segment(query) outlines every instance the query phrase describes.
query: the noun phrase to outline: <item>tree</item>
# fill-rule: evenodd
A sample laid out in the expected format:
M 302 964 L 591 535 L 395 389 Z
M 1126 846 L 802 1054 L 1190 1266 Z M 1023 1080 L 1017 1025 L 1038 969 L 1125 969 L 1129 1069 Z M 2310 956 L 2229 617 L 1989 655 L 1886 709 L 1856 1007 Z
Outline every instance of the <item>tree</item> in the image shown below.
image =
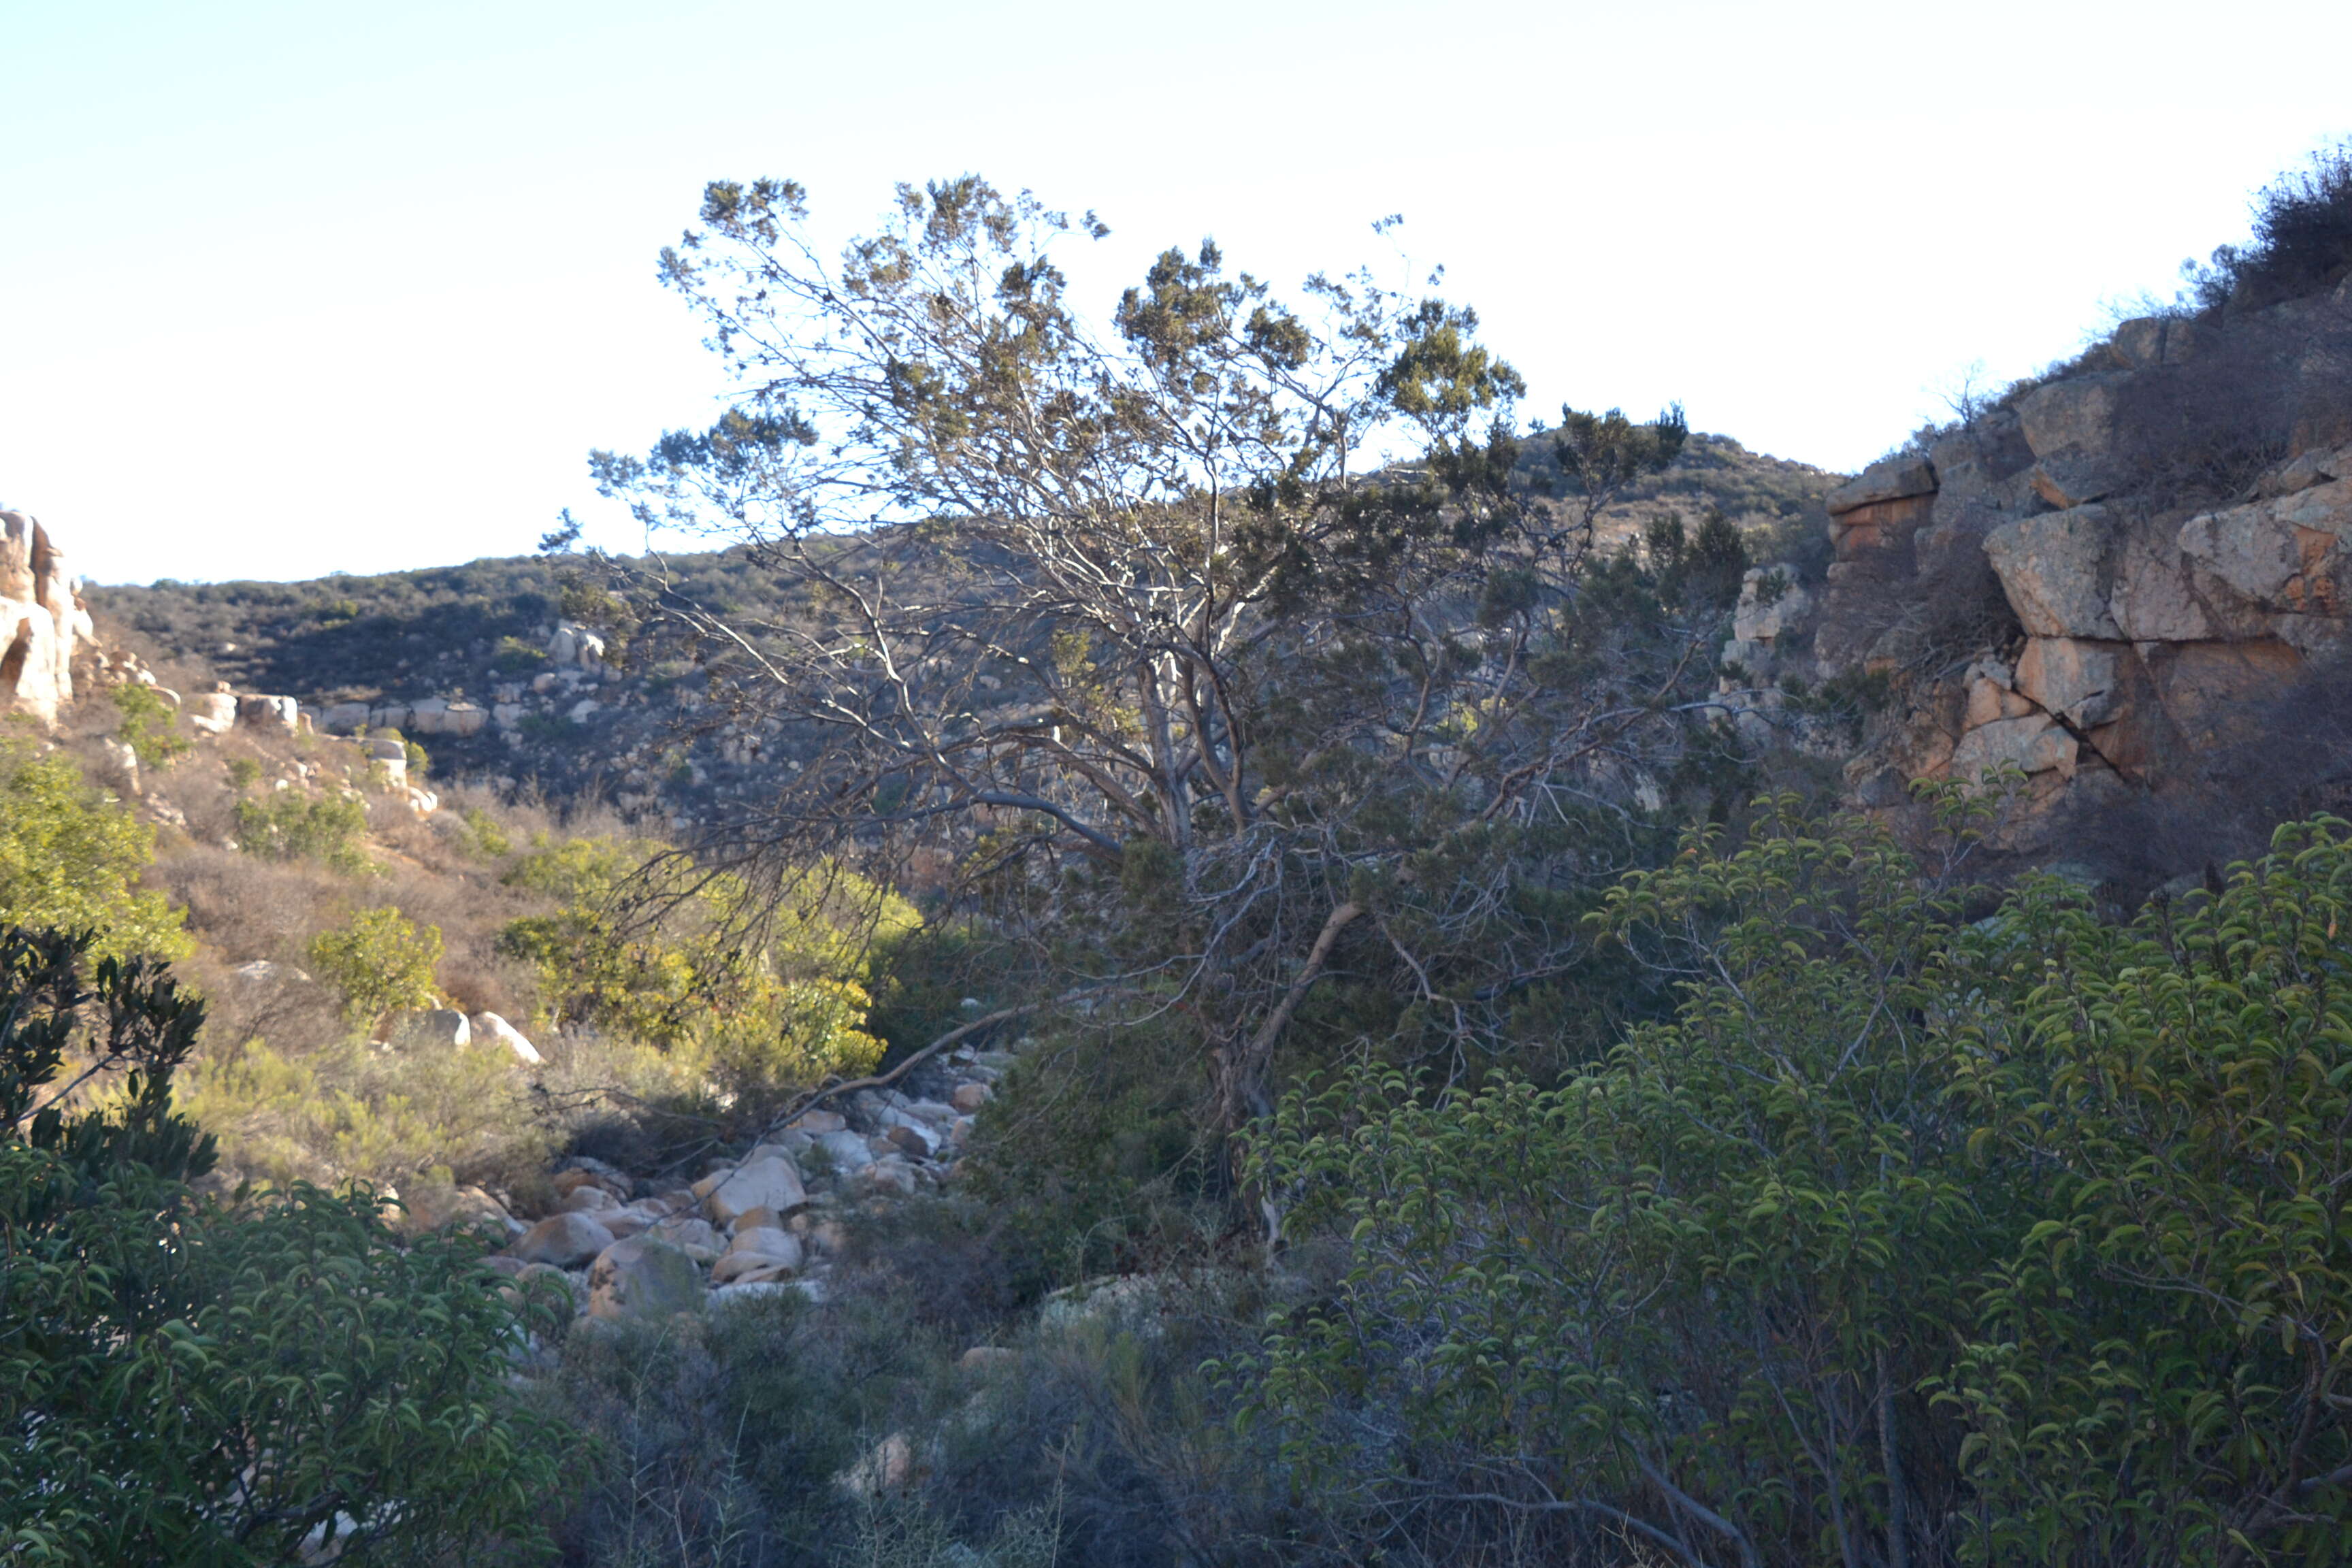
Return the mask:
M 501 1295 L 464 1237 L 396 1246 L 365 1190 L 340 1195 L 300 1186 L 278 1198 L 226 1204 L 197 1198 L 188 1184 L 213 1165 L 213 1144 L 172 1108 L 173 1077 L 193 1049 L 205 1011 L 152 960 L 93 959 L 89 938 L 0 928 L 0 1549 L 21 1560 L 73 1563 L 290 1564 L 333 1545 L 341 1563 L 483 1561 L 527 1552 L 537 1538 L 538 1493 L 555 1478 L 553 1432 L 517 1408 L 505 1384 L 513 1346 L 559 1320 L 545 1298 Z
M 793 609 L 761 622 L 653 587 L 655 624 L 718 671 L 738 721 L 789 735 L 812 756 L 774 800 L 711 828 L 695 852 L 709 864 L 779 869 L 862 857 L 889 871 L 919 856 L 949 863 L 1003 929 L 1027 931 L 1038 995 L 1087 992 L 1102 1018 L 1178 1010 L 1198 1028 L 1222 1129 L 1265 1110 L 1276 1051 L 1333 966 L 1379 970 L 1429 1013 L 1433 1051 L 1490 1049 L 1516 995 L 1576 962 L 1574 925 L 1528 907 L 1622 864 L 1646 792 L 1706 729 L 1717 605 L 1688 616 L 1630 563 L 1600 585 L 1591 518 L 1613 489 L 1673 460 L 1684 426 L 1572 416 L 1560 451 L 1591 505 L 1560 505 L 1516 480 L 1517 373 L 1476 342 L 1475 312 L 1350 279 L 1311 278 L 1295 305 L 1204 243 L 1164 251 L 1100 327 L 1070 301 L 1055 247 L 1104 231 L 969 178 L 900 189 L 896 214 L 828 263 L 808 236 L 803 192 L 787 181 L 709 186 L 698 228 L 662 257 L 664 276 L 702 316 L 742 393 L 709 431 L 667 435 L 646 459 L 596 454 L 600 487 L 629 498 L 647 524 L 723 529 L 783 579 Z

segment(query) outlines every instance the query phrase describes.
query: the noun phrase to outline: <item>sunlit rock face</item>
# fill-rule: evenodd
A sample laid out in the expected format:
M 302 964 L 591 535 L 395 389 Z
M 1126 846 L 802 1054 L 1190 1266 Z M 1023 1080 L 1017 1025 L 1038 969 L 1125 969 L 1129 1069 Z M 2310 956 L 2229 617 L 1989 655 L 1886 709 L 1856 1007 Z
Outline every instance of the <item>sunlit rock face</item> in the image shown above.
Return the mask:
M 0 712 L 25 713 L 45 726 L 54 725 L 60 710 L 73 697 L 72 665 L 77 649 L 94 641 L 89 616 L 79 595 L 79 584 L 66 572 L 63 556 L 37 521 L 21 511 L 0 511 Z

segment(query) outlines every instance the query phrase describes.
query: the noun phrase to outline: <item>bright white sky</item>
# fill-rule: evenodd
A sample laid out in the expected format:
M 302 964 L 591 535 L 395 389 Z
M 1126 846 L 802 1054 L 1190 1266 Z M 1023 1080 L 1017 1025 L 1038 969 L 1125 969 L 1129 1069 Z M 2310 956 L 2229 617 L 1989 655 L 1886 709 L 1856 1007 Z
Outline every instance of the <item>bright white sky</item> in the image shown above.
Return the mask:
M 566 504 L 610 547 L 639 544 L 624 513 L 593 497 L 583 456 L 708 419 L 719 383 L 685 309 L 654 281 L 654 255 L 690 220 L 704 180 L 774 174 L 807 183 L 820 219 L 845 233 L 878 214 L 893 182 L 976 171 L 1114 226 L 1077 277 L 1106 306 L 1156 248 L 1214 234 L 1234 265 L 1284 280 L 1391 255 L 1367 225 L 1391 211 L 1415 264 L 1438 263 L 1533 385 L 1529 411 L 1685 402 L 1695 426 L 1832 469 L 1856 468 L 1906 435 L 1973 361 L 2003 380 L 2076 349 L 2111 299 L 2172 287 L 2179 259 L 2244 233 L 2249 191 L 2351 127 L 2352 5 L 2338 0 L 1782 4 L 1190 0 L 1184 5 L 646 3 L 0 0 L 6 127 L 0 142 L 0 501 L 36 511 L 86 574 L 101 581 L 294 577 L 422 566 L 528 551 Z

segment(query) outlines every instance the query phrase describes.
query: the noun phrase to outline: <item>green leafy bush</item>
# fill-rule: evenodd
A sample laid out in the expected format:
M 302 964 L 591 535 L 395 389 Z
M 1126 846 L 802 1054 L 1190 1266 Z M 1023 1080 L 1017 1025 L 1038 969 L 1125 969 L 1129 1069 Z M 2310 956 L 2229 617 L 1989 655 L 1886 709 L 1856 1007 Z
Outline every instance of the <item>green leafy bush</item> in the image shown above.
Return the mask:
M 295 1563 L 333 1542 L 344 1562 L 513 1561 L 534 1555 L 541 1492 L 554 1481 L 560 1458 L 554 1428 L 518 1407 L 507 1385 L 509 1353 L 528 1331 L 556 1327 L 551 1301 L 501 1290 L 477 1266 L 478 1245 L 463 1237 L 395 1244 L 369 1194 L 298 1187 L 280 1197 L 226 1205 L 196 1197 L 187 1184 L 211 1167 L 213 1146 L 172 1105 L 173 1076 L 193 1047 L 204 1013 L 152 962 L 103 960 L 86 980 L 89 952 L 78 939 L 0 930 L 0 1247 L 7 1289 L 0 1297 L 0 1549 L 13 1560 L 93 1565 L 146 1563 L 241 1567 Z M 55 1098 L 66 1062 L 88 1061 L 116 1091 L 88 1110 Z
M 109 689 L 109 697 L 121 717 L 118 737 L 131 749 L 142 768 L 165 769 L 192 748 L 192 741 L 174 732 L 178 712 L 152 688 L 127 683 Z
M 1941 881 L 1864 822 L 1809 826 L 1784 815 L 1738 850 L 1696 833 L 1672 867 L 1626 879 L 1597 925 L 1685 983 L 1674 1019 L 1633 1029 L 1605 1063 L 1549 1090 L 1504 1078 L 1459 1095 L 1423 1096 L 1407 1078 L 1367 1071 L 1288 1101 L 1253 1172 L 1302 1237 L 1331 1237 L 1347 1264 L 1328 1301 L 1280 1319 L 1244 1378 L 1307 1484 L 1365 1518 L 1538 1517 L 1590 1550 L 1627 1536 L 1688 1562 L 2342 1563 L 2352 1557 L 2352 1242 L 2341 1195 L 2352 1180 L 2352 932 L 2338 933 L 2352 872 L 2347 824 L 2294 826 L 2220 895 L 2102 926 L 2078 889 L 2043 879 L 1971 924 L 1983 893 Z
M 363 846 L 367 825 L 365 807 L 360 801 L 336 794 L 310 795 L 290 789 L 269 793 L 259 799 L 239 799 L 233 809 L 239 841 L 247 850 L 277 860 L 314 860 L 343 874 L 361 874 L 373 868 Z
M 308 957 L 320 977 L 344 995 L 346 1016 L 355 1025 L 378 1026 L 396 1013 L 436 1006 L 438 998 L 435 977 L 443 954 L 442 934 L 436 926 L 418 927 L 396 908 L 386 906 L 359 911 L 342 927 L 323 931 L 312 940 Z
M 703 874 L 688 859 L 656 845 L 599 838 L 540 845 L 508 873 L 508 883 L 561 901 L 558 912 L 513 921 L 499 935 L 500 951 L 535 965 L 550 1023 L 582 1023 L 671 1053 L 692 1075 L 711 1079 L 730 1099 L 762 1104 L 788 1088 L 867 1070 L 880 1058 L 883 1045 L 865 1026 L 871 1005 L 857 952 L 857 932 L 876 925 L 900 931 L 915 922 L 909 906 L 854 877 L 834 879 L 830 901 L 783 912 L 761 933 L 738 930 L 726 918 L 740 903 L 730 878 Z
M 0 922 L 48 925 L 95 932 L 95 952 L 116 958 L 142 952 L 166 959 L 184 957 L 191 947 L 180 916 L 159 893 L 141 890 L 136 884 L 152 858 L 154 833 L 122 806 L 87 784 L 75 765 L 63 755 L 41 755 L 26 739 L 0 735 Z

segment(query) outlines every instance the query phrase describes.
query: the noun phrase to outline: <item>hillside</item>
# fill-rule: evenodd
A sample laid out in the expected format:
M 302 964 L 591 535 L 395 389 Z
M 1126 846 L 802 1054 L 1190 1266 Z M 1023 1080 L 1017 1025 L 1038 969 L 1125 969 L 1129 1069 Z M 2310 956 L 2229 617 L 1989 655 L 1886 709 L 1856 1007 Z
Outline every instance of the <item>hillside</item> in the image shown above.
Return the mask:
M 730 800 L 756 796 L 769 770 L 797 754 L 792 736 L 740 726 L 702 700 L 708 682 L 689 660 L 619 655 L 582 667 L 579 637 L 558 634 L 585 609 L 561 561 L 522 556 L 375 576 L 338 575 L 311 581 L 83 585 L 83 597 L 112 642 L 141 656 L 173 687 L 199 691 L 223 680 L 236 691 L 289 695 L 339 731 L 351 730 L 362 705 L 373 728 L 397 730 L 426 745 L 438 773 L 567 800 L 600 799 L 652 820 L 700 817 Z M 1712 509 L 1726 513 L 1765 557 L 1802 551 L 1827 535 L 1822 499 L 1843 476 L 1749 451 L 1727 437 L 1696 434 L 1669 469 L 1630 485 L 1595 521 L 1604 549 L 1625 548 L 1652 515 L 1677 511 L 1694 523 Z M 658 571 L 677 595 L 727 618 L 774 621 L 793 615 L 789 595 L 740 552 L 688 553 L 621 563 L 640 572 Z M 1556 482 L 1558 468 L 1540 438 L 1522 457 L 1524 479 Z M 459 704 L 459 720 L 416 716 L 417 703 Z M 933 561 L 942 589 L 954 578 L 951 562 Z

